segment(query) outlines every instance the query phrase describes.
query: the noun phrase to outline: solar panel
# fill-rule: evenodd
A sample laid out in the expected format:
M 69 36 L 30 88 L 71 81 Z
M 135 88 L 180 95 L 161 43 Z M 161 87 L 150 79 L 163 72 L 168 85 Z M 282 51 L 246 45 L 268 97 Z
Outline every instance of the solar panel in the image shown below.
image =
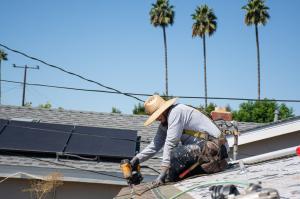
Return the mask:
M 9 126 L 13 126 L 24 127 L 31 128 L 42 129 L 51 131 L 58 131 L 71 132 L 74 127 L 75 126 L 69 125 L 56 124 L 46 123 L 33 122 L 15 121 L 10 121 L 9 124 Z
M 6 120 L 0 119 L 0 135 L 4 129 L 5 126 L 8 122 L 8 120 Z
M 107 138 L 105 139 L 104 139 L 102 147 L 102 153 L 105 154 L 109 154 L 109 156 L 116 157 L 123 157 L 132 158 L 136 153 L 136 139 L 133 143 L 133 141 L 122 140 L 112 139 Z
M 133 130 L 121 129 L 104 128 L 96 127 L 77 126 L 76 125 L 76 130 L 75 128 L 74 133 L 86 134 L 90 135 L 94 135 L 106 137 L 114 137 L 119 139 L 123 139 L 136 140 L 137 138 L 137 132 Z
M 54 154 L 58 152 L 65 152 L 77 155 L 90 156 L 97 156 L 111 158 L 129 158 L 135 155 L 137 147 L 137 131 L 103 128 L 90 127 L 43 123 L 20 121 L 10 121 L 6 127 L 2 132 L 0 136 L 0 150 L 5 151 L 9 151 L 28 152 Z M 8 120 L 0 120 L 0 128 L 7 124 Z
M 65 152 L 82 155 L 93 155 L 105 157 L 118 157 L 122 158 L 123 157 L 134 157 L 136 150 L 137 132 L 132 130 L 128 130 L 114 129 L 105 128 L 85 127 L 79 126 L 75 128 L 75 129 L 72 135 Z
M 3 128 L 8 122 L 8 120 L 0 119 L 0 133 L 1 133 Z
M 85 135 L 79 135 L 73 134 L 75 135 L 72 135 L 70 140 L 66 148 L 65 152 L 74 154 L 83 155 L 91 155 L 95 156 L 98 155 L 103 155 L 101 154 L 100 154 L 102 149 L 103 138 L 95 137 L 89 137 Z
M 62 133 L 45 130 L 35 129 L 17 126 L 10 126 L 8 125 L 5 129 L 0 136 L 0 149 L 5 150 L 21 151 L 28 152 L 52 153 L 54 153 L 62 151 L 69 137 L 70 133 Z
M 136 147 L 136 143 L 134 142 L 129 141 L 125 140 L 115 140 L 108 137 L 103 138 L 95 137 L 96 138 L 80 135 L 72 135 L 72 136 L 68 145 L 65 151 L 65 152 L 74 154 L 83 155 L 90 155 L 106 157 L 125 158 L 133 157 L 135 155 Z
M 0 119 L 0 125 L 3 124 L 7 124 L 8 122 L 8 120 Z

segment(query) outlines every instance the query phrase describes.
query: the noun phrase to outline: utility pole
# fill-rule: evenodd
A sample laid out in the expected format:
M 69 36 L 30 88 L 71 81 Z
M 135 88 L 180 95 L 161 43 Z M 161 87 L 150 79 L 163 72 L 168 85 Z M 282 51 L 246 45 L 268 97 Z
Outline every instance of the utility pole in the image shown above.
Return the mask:
M 25 97 L 26 87 L 27 73 L 27 69 L 37 69 L 38 71 L 39 67 L 39 66 L 34 67 L 30 67 L 26 65 L 24 66 L 18 66 L 14 64 L 13 63 L 13 67 L 18 68 L 24 68 L 24 73 L 23 88 L 23 93 L 22 102 L 22 106 L 25 106 Z

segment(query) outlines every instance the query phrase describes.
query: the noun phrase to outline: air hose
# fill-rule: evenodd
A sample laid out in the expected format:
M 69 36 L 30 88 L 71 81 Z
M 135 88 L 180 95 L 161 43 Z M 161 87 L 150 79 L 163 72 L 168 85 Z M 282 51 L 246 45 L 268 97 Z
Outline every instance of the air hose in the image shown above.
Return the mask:
M 217 185 L 234 184 L 238 185 L 249 186 L 250 183 L 241 181 L 210 181 L 212 182 L 201 183 L 191 187 L 192 188 L 190 188 L 175 195 L 171 197 L 170 198 L 170 199 L 174 199 L 178 198 L 182 195 L 197 188 L 205 186 Z

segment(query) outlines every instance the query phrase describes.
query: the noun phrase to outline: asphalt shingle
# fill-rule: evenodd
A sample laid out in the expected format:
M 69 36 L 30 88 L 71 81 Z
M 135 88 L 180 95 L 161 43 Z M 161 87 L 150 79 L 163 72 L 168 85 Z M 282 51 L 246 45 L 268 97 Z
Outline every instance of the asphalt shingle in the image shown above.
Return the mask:
M 293 157 L 280 159 L 253 165 L 247 166 L 245 170 L 239 168 L 230 170 L 212 175 L 205 176 L 181 182 L 175 185 L 176 188 L 182 191 L 188 190 L 189 188 L 194 186 L 198 184 L 210 182 L 221 181 L 229 181 L 253 183 L 257 184 L 258 182 L 262 182 L 262 188 L 272 188 L 278 190 L 281 198 L 297 199 L 300 198 L 300 166 L 299 168 L 300 161 L 300 157 L 295 156 Z M 192 190 L 187 193 L 194 198 L 209 198 L 211 193 L 207 187 L 200 186 Z
M 103 113 L 88 111 L 79 111 L 59 109 L 48 109 L 12 106 L 0 105 L 0 119 L 24 118 L 37 120 L 41 122 L 58 124 L 79 125 L 97 127 L 123 129 L 136 130 L 141 138 L 141 149 L 146 147 L 154 137 L 158 125 L 157 121 L 149 127 L 143 126 L 144 121 L 149 117 L 142 115 L 133 115 L 109 113 Z M 82 161 L 86 163 L 89 169 L 96 169 L 102 171 L 120 172 L 119 163 L 109 162 L 94 163 L 89 161 Z M 9 161 L 11 157 L 0 155 L 0 164 L 4 164 L 23 165 L 28 159 L 20 157 L 13 157 L 14 162 Z M 158 170 L 160 166 L 161 158 L 157 158 L 161 155 L 159 153 L 157 157 L 152 158 L 144 164 Z M 238 123 L 240 130 L 246 130 L 258 126 L 258 124 L 252 123 Z M 37 163 L 39 161 L 32 161 L 29 159 L 33 166 L 42 167 L 40 166 L 55 167 L 54 165 Z M 156 173 L 148 169 L 144 169 L 143 173 L 151 175 L 156 175 Z M 71 162 L 65 162 L 66 164 L 70 164 L 75 166 L 81 164 L 80 160 Z M 54 161 L 56 159 L 50 159 L 50 161 Z M 30 165 L 28 162 L 26 165 Z
M 168 184 L 149 190 L 148 186 L 150 186 L 150 183 L 141 184 L 134 188 L 135 193 L 134 198 L 138 199 L 147 198 L 175 198 L 196 199 L 211 198 L 211 192 L 209 188 L 214 185 L 224 185 L 232 184 L 237 186 L 240 193 L 244 195 L 244 190 L 248 185 L 246 184 L 252 183 L 256 184 L 261 183 L 261 187 L 264 189 L 268 189 L 268 188 L 277 190 L 281 198 L 298 199 L 300 198 L 300 157 L 294 156 L 251 165 L 245 167 L 247 168 L 241 168 L 238 166 L 216 174 L 204 175 L 184 180 L 174 184 Z M 116 198 L 121 199 L 130 198 L 130 191 L 128 187 L 124 187 L 120 192 Z M 259 198 L 252 195 L 246 198 Z M 274 198 L 266 196 L 261 198 Z M 145 190 L 148 190 L 146 193 Z

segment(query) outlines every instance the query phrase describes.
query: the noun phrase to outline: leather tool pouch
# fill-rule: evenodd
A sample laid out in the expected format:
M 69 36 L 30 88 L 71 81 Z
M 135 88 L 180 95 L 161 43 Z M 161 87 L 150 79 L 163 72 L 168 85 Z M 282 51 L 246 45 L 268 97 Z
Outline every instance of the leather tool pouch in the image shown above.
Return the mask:
M 222 142 L 222 139 L 215 139 L 210 141 L 206 141 L 204 145 L 202 150 L 202 154 L 199 158 L 199 162 L 203 170 L 207 173 L 214 173 L 222 171 L 226 169 L 228 164 L 227 163 L 226 158 L 228 158 L 228 156 L 226 148 Z

